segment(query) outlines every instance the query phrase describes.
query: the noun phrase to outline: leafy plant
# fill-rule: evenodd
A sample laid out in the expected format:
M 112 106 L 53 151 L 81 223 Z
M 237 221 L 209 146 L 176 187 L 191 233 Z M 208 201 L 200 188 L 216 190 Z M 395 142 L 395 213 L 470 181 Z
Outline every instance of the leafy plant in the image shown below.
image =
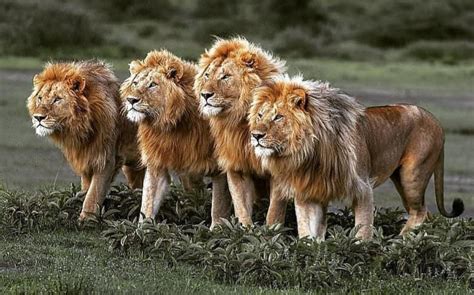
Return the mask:
M 268 203 L 264 202 L 258 204 L 255 214 L 259 222 L 250 227 L 241 226 L 235 218 L 225 221 L 213 231 L 209 231 L 210 192 L 203 190 L 188 192 L 177 186 L 172 187 L 160 211 L 158 219 L 138 223 L 141 190 L 132 190 L 123 185 L 112 187 L 98 215 L 85 225 L 92 230 L 100 230 L 112 253 L 123 255 L 129 255 L 138 252 L 143 259 L 151 258 L 168 267 L 173 267 L 184 263 L 192 266 L 205 276 L 219 282 L 281 288 L 301 288 L 305 289 L 346 288 L 366 282 L 376 277 L 405 278 L 460 281 L 467 285 L 472 281 L 474 248 L 474 222 L 471 218 L 449 220 L 436 215 L 417 229 L 403 237 L 397 236 L 404 221 L 402 210 L 377 208 L 374 238 L 369 241 L 361 241 L 355 238 L 356 231 L 353 227 L 353 215 L 348 208 L 328 213 L 328 233 L 325 242 L 319 243 L 309 239 L 297 239 L 295 230 L 296 224 L 292 207 L 288 209 L 287 226 L 261 226 Z M 70 229 L 81 230 L 76 221 L 82 205 L 82 196 L 72 184 L 68 189 L 32 193 L 0 190 L 0 226 L 12 235 L 32 231 Z M 67 289 L 83 288 L 80 284 L 72 286 L 58 286 Z

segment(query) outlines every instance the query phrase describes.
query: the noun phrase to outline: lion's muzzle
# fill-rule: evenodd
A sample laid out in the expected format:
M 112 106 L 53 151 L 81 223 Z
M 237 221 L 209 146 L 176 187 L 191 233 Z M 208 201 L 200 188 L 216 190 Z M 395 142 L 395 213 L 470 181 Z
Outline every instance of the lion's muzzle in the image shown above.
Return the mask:
M 252 131 L 251 134 L 251 143 L 254 148 L 255 154 L 259 157 L 263 158 L 264 157 L 268 157 L 274 154 L 275 150 L 271 147 L 266 146 L 261 140 L 265 138 L 266 134 L 266 133 L 259 131 Z
M 49 126 L 48 125 L 46 121 L 47 117 L 46 115 L 39 114 L 35 114 L 32 116 L 32 120 L 33 128 L 35 128 L 35 131 L 38 136 L 47 136 L 53 133 L 54 129 Z

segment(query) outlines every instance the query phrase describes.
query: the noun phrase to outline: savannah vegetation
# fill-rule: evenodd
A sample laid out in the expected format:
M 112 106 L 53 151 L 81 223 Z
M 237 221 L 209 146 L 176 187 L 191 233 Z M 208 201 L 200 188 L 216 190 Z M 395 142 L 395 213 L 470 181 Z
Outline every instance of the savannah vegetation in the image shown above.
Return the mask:
M 44 0 L 0 1 L 0 252 L 0 293 L 66 292 L 79 294 L 104 292 L 219 293 L 292 293 L 310 292 L 429 293 L 460 294 L 473 292 L 474 176 L 474 85 L 474 26 L 474 2 L 467 0 L 429 1 L 391 0 L 370 1 L 314 0 L 282 1 L 169 0 L 143 1 Z M 226 37 L 238 34 L 259 43 L 287 60 L 290 73 L 302 73 L 308 78 L 326 80 L 370 105 L 404 102 L 419 104 L 437 115 L 446 131 L 446 205 L 458 196 L 465 202 L 466 212 L 461 218 L 448 220 L 437 215 L 432 188 L 428 189 L 425 199 L 434 215 L 430 221 L 405 239 L 396 236 L 404 220 L 401 200 L 390 183 L 375 191 L 377 233 L 373 241 L 358 244 L 353 238 L 351 212 L 338 203 L 330 215 L 327 242 L 318 244 L 296 239 L 294 215 L 289 207 L 286 227 L 270 228 L 262 226 L 265 204 L 261 204 L 256 214 L 257 225 L 251 229 L 243 229 L 231 219 L 220 230 L 209 232 L 209 191 L 197 191 L 189 194 L 174 186 L 160 213 L 162 223 L 147 223 L 141 226 L 136 224 L 141 192 L 131 190 L 120 184 L 124 180 L 119 176 L 101 212 L 94 221 L 81 225 L 76 222 L 82 200 L 76 197 L 79 179 L 73 175 L 59 151 L 52 144 L 35 136 L 25 107 L 25 101 L 31 90 L 33 76 L 46 60 L 87 58 L 98 57 L 112 63 L 121 80 L 127 76 L 128 62 L 155 48 L 166 48 L 184 58 L 195 60 L 216 36 Z
M 376 235 L 371 241 L 360 243 L 355 237 L 352 214 L 346 209 L 330 213 L 328 240 L 320 244 L 304 239 L 297 239 L 295 235 L 295 217 L 291 210 L 287 218 L 287 227 L 279 226 L 269 227 L 261 226 L 267 204 L 260 204 L 256 214 L 257 225 L 251 228 L 242 228 L 235 219 L 228 221 L 215 231 L 209 231 L 210 193 L 204 190 L 185 194 L 180 187 L 173 187 L 159 214 L 162 223 L 148 222 L 138 225 L 137 220 L 140 203 L 140 191 L 117 186 L 112 189 L 102 209 L 95 219 L 81 225 L 77 225 L 77 218 L 83 201 L 75 195 L 79 190 L 74 185 L 60 190 L 42 190 L 35 193 L 1 190 L 0 219 L 2 248 L 0 248 L 0 291 L 18 293 L 51 292 L 80 294 L 118 291 L 123 292 L 171 292 L 175 290 L 200 293 L 271 293 L 298 293 L 304 291 L 314 292 L 331 290 L 343 293 L 358 291 L 424 293 L 430 290 L 450 294 L 467 293 L 472 286 L 474 222 L 470 219 L 448 220 L 436 215 L 427 223 L 404 238 L 396 236 L 404 222 L 402 211 L 395 209 L 378 209 L 376 216 Z

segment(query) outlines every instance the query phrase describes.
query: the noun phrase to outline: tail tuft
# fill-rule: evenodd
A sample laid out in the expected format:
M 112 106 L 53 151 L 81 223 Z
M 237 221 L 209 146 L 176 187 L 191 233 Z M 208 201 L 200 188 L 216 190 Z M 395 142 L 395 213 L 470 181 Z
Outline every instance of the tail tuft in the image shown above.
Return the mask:
M 457 217 L 463 213 L 464 211 L 464 204 L 462 200 L 458 198 L 456 198 L 453 202 L 452 209 L 452 213 L 451 211 L 450 217 Z

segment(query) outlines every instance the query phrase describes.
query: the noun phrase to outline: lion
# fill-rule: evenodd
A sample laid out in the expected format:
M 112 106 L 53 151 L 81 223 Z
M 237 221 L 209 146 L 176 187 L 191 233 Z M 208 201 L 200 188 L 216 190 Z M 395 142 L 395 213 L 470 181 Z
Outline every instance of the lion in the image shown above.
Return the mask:
M 273 56 L 268 52 L 242 38 L 235 38 L 227 40 L 218 39 L 211 48 L 201 55 L 199 62 L 199 70 L 194 86 L 196 94 L 200 99 L 200 112 L 209 119 L 211 131 L 216 143 L 216 152 L 220 167 L 227 172 L 227 176 L 235 213 L 240 223 L 247 225 L 252 224 L 252 214 L 253 204 L 259 195 L 266 194 L 270 179 L 268 174 L 263 168 L 254 153 L 252 147 L 248 141 L 250 135 L 248 126 L 247 115 L 252 99 L 252 92 L 263 82 L 285 70 L 285 62 Z M 285 218 L 286 202 L 283 198 L 271 197 L 279 194 L 272 188 L 266 224 L 283 223 Z
M 367 239 L 372 237 L 373 213 L 374 209 L 372 189 L 391 178 L 401 196 L 409 217 L 401 232 L 402 235 L 422 223 L 428 217 L 424 199 L 425 191 L 432 174 L 434 174 L 437 205 L 441 214 L 447 217 L 458 217 L 465 208 L 461 199 L 454 200 L 452 213 L 445 210 L 443 196 L 444 134 L 439 122 L 431 113 L 418 106 L 401 104 L 365 108 L 353 98 L 322 82 L 305 81 L 301 76 L 291 78 L 286 75 L 267 82 L 255 92 L 254 99 L 249 115 L 252 145 L 263 166 L 269 170 L 278 183 L 285 187 L 295 199 L 299 237 L 309 236 L 323 241 L 326 230 L 326 212 L 329 202 L 339 199 L 347 199 L 352 201 L 358 238 Z
M 130 77 L 121 85 L 121 96 L 127 112 L 127 117 L 132 121 L 138 123 L 138 139 L 143 162 L 147 167 L 145 179 L 141 211 L 144 218 L 155 218 L 169 184 L 168 172 L 173 171 L 181 174 L 203 176 L 210 176 L 212 180 L 212 204 L 211 215 L 212 219 L 211 228 L 220 223 L 222 218 L 229 218 L 231 209 L 231 200 L 228 190 L 226 176 L 219 168 L 214 153 L 214 142 L 210 133 L 208 121 L 201 117 L 198 108 L 199 103 L 193 92 L 194 78 L 197 72 L 197 66 L 185 61 L 165 50 L 149 52 L 144 60 L 136 60 L 130 63 Z
M 121 167 L 131 188 L 141 188 L 143 181 L 145 170 L 140 164 L 140 156 L 136 139 L 136 128 L 120 112 L 121 105 L 118 80 L 109 66 L 101 61 L 81 61 L 66 63 L 47 63 L 42 72 L 34 76 L 33 82 L 34 86 L 32 94 L 27 98 L 27 105 L 36 134 L 40 136 L 48 136 L 61 150 L 75 173 L 81 176 L 81 189 L 85 196 L 80 221 L 96 213 L 97 207 L 101 205 L 119 168 Z

